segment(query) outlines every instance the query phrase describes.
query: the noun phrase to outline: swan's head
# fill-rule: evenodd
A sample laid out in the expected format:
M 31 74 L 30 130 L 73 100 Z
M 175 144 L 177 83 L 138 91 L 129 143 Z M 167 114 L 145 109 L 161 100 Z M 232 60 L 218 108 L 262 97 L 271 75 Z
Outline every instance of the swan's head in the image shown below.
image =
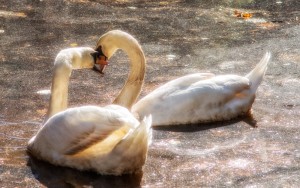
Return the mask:
M 112 30 L 102 35 L 98 40 L 96 49 L 102 56 L 103 60 L 100 60 L 99 58 L 98 64 L 105 64 L 104 62 L 106 59 L 110 59 L 113 55 L 118 49 L 122 49 L 126 51 L 126 50 L 130 50 L 134 49 L 135 46 L 138 46 L 138 42 L 132 36 L 125 32 L 120 30 Z M 135 45 L 132 44 L 134 43 Z
M 120 43 L 122 43 L 125 33 L 125 32 L 117 30 L 112 30 L 102 35 L 98 40 L 96 50 L 97 50 L 109 59 L 116 51 L 116 50 L 120 48 Z M 126 34 L 128 35 L 127 32 Z
M 141 48 L 138 42 L 134 37 L 127 33 L 123 31 L 119 30 L 113 30 L 104 34 L 99 38 L 96 49 L 99 53 L 103 55 L 103 60 L 110 59 L 113 55 L 118 49 L 121 49 L 130 56 L 129 53 L 134 58 L 136 58 L 136 56 L 141 56 L 144 60 L 144 56 Z M 97 63 L 105 64 L 105 62 L 104 61 L 100 61 Z
M 103 53 L 101 49 L 101 46 L 99 46 L 96 50 L 96 51 L 90 54 L 93 56 L 95 65 L 94 65 L 94 69 L 95 69 L 101 73 L 102 75 L 103 73 L 103 72 L 106 66 L 108 65 L 107 58 Z M 99 68 L 96 66 L 97 65 L 99 65 Z

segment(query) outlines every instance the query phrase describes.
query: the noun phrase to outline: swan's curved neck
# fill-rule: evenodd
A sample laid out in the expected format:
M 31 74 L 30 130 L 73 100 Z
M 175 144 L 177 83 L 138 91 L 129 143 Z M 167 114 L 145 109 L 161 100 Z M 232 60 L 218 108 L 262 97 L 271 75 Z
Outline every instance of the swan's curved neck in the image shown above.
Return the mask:
M 116 98 L 113 103 L 116 104 L 123 106 L 129 109 L 133 106 L 137 99 L 141 91 L 143 84 L 145 72 L 145 58 L 143 53 L 140 48 L 137 47 L 136 49 L 124 50 L 128 55 L 130 59 L 130 72 L 127 80 L 120 93 Z
M 51 93 L 49 107 L 46 118 L 45 120 L 46 120 L 51 117 L 55 114 L 66 109 L 67 109 L 68 97 L 68 88 L 70 76 L 71 76 L 72 68 L 70 64 L 71 59 L 61 59 L 57 61 L 56 61 L 54 66 L 54 70 L 51 89 Z
M 130 110 L 133 105 L 138 97 L 142 88 L 145 74 L 145 66 L 146 62 L 144 54 L 141 47 L 137 41 L 130 35 L 124 32 L 120 31 L 113 31 L 110 38 L 107 36 L 103 36 L 109 38 L 108 40 L 103 40 L 99 39 L 97 47 L 101 45 L 104 49 L 106 41 L 109 43 L 104 50 L 108 51 L 109 57 L 117 50 L 115 49 L 120 49 L 124 51 L 128 56 L 130 60 L 130 72 L 126 82 L 121 91 L 114 101 L 113 103 L 126 107 Z
M 54 69 L 52 81 L 51 91 L 50 102 L 47 115 L 45 120 L 51 117 L 55 114 L 66 109 L 67 109 L 68 97 L 68 90 L 69 80 L 73 69 L 91 68 L 94 66 L 95 62 L 93 55 L 96 51 L 89 47 L 79 47 L 75 48 L 71 48 L 65 49 L 60 51 L 56 57 L 54 64 Z

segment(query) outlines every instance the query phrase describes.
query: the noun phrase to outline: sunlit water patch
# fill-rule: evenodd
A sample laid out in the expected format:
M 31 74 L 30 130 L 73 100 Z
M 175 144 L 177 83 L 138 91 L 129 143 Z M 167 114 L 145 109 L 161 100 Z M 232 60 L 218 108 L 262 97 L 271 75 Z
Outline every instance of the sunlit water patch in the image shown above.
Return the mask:
M 51 90 L 40 90 L 36 92 L 37 94 L 42 95 L 50 95 L 51 94 Z
M 210 155 L 214 153 L 218 153 L 224 150 L 227 150 L 235 147 L 242 143 L 244 143 L 246 139 L 246 137 L 245 136 L 238 139 L 229 139 L 228 141 L 221 143 L 213 143 L 212 142 L 211 147 L 206 147 L 204 148 L 186 145 L 189 143 L 185 141 L 183 142 L 182 142 L 178 140 L 171 139 L 169 140 L 157 141 L 151 145 L 153 145 L 153 147 L 160 148 L 164 150 L 166 150 L 176 155 L 187 156 L 203 156 Z
M 243 66 L 245 63 L 245 61 L 226 61 L 224 62 L 219 65 L 220 69 L 225 70 L 235 69 L 237 66 Z
M 229 167 L 235 168 L 246 169 L 251 162 L 249 160 L 245 159 L 234 159 L 232 160 L 231 160 L 227 163 Z

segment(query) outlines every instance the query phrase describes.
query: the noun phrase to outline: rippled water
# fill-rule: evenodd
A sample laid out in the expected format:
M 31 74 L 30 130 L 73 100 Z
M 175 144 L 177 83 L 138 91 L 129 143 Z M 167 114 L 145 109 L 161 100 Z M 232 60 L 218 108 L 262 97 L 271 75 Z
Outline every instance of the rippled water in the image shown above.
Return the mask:
M 300 106 L 300 77 L 299 72 L 300 52 L 299 1 L 245 0 L 202 2 L 196 0 L 176 1 L 85 1 L 73 0 L 52 2 L 53 1 L 12 1 L 0 3 L 0 40 L 1 44 L 0 61 L 0 184 L 5 187 L 166 187 L 294 187 L 300 184 L 300 133 L 299 128 Z M 122 29 L 131 33 L 141 42 L 147 59 L 147 73 L 142 95 L 146 94 L 163 83 L 179 76 L 196 72 L 233 73 L 244 75 L 252 69 L 266 51 L 272 51 L 273 57 L 264 80 L 258 91 L 253 108 L 253 113 L 258 127 L 253 129 L 252 122 L 244 118 L 226 122 L 178 127 L 154 128 L 154 137 L 143 172 L 137 174 L 118 177 L 110 176 L 101 176 L 91 172 L 80 172 L 69 168 L 57 167 L 30 157 L 26 152 L 27 141 L 38 131 L 48 107 L 48 90 L 50 89 L 53 60 L 60 49 L 73 46 L 94 46 L 99 36 L 110 29 Z M 120 90 L 128 72 L 128 60 L 124 53 L 118 52 L 111 60 L 104 77 L 90 70 L 77 70 L 73 72 L 70 85 L 70 106 L 93 104 L 100 105 L 109 104 Z M 235 16 L 235 10 L 244 13 L 249 12 L 253 16 L 248 19 Z

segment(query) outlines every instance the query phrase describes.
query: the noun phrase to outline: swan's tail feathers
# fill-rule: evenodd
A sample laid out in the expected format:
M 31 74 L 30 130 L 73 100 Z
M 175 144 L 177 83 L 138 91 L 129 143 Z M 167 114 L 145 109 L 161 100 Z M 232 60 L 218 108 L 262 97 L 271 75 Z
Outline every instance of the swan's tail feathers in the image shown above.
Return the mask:
M 146 117 L 145 116 L 141 124 L 143 124 L 144 129 L 143 133 L 144 131 L 146 135 L 147 134 L 148 147 L 152 142 L 152 128 L 151 130 L 152 122 L 152 116 L 151 114 L 149 115 Z
M 111 151 L 112 156 L 117 156 L 121 159 L 119 164 L 119 168 L 123 168 L 125 169 L 127 168 L 139 170 L 144 164 L 146 160 L 148 151 L 148 147 L 151 142 L 152 138 L 152 128 L 151 130 L 152 118 L 150 114 L 149 116 L 145 117 L 138 127 L 137 127 L 126 135 L 115 147 L 112 152 Z M 126 163 L 122 163 L 123 160 Z
M 152 131 L 151 127 L 152 123 L 152 115 L 151 115 L 144 117 L 144 118 L 141 122 L 139 126 L 134 130 L 130 136 L 132 138 L 134 138 L 134 142 L 140 142 L 141 145 L 145 145 L 149 146 L 151 144 L 152 140 Z M 137 144 L 139 143 L 135 143 Z
M 150 115 L 146 117 L 141 121 L 140 125 L 126 135 L 117 145 L 114 150 L 127 150 L 122 153 L 125 153 L 129 155 L 134 155 L 138 153 L 142 153 L 146 154 L 148 150 L 148 146 L 151 144 L 152 138 L 152 131 L 151 127 L 152 123 L 152 116 Z
M 270 52 L 266 52 L 266 54 L 264 56 L 252 71 L 245 76 L 250 80 L 251 84 L 251 92 L 254 94 L 259 86 L 263 79 L 263 77 L 267 69 L 267 66 L 269 62 L 271 57 L 271 53 Z

